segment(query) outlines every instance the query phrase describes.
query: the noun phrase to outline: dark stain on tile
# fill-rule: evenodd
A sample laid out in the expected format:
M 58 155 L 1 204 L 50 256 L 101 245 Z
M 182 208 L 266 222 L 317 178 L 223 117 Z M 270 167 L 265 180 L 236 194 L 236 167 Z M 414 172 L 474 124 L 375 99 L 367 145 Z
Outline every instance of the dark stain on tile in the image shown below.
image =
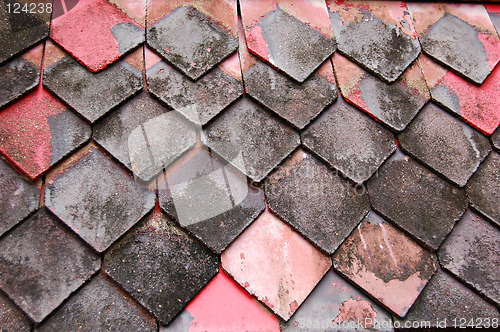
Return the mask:
M 18 57 L 0 66 L 0 107 L 4 106 L 35 88 L 39 84 L 40 74 L 35 66 L 30 62 L 20 57 Z

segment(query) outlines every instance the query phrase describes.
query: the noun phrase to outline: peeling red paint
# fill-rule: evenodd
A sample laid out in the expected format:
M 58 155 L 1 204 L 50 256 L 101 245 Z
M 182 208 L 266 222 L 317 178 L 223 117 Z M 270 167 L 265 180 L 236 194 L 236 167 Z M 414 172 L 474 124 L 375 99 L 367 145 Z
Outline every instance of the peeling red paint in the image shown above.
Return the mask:
M 339 310 L 339 315 L 332 321 L 337 324 L 343 322 L 347 322 L 352 319 L 355 322 L 360 322 L 364 328 L 372 328 L 375 324 L 377 313 L 373 309 L 370 302 L 366 300 L 355 300 L 350 297 L 347 301 L 343 302 Z M 370 322 L 366 325 L 365 322 Z
M 249 31 L 244 33 L 245 35 L 250 52 L 251 52 L 268 62 L 269 62 L 269 54 L 267 48 L 267 44 L 262 34 L 262 30 L 259 26 L 255 26 Z

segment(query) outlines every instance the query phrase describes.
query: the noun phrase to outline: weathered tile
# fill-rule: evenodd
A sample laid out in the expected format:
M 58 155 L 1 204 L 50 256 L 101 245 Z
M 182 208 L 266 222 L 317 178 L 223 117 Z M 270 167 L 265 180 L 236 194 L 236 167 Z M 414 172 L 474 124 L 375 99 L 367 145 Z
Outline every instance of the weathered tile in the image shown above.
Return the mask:
M 96 250 L 100 252 L 105 250 L 116 240 L 153 208 L 155 199 L 155 193 L 138 186 L 129 174 L 102 153 L 99 149 L 92 147 L 79 152 L 63 165 L 47 175 L 45 193 L 45 203 L 48 208 Z
M 497 151 L 500 151 L 500 129 L 497 129 L 495 133 L 491 136 L 491 140 L 493 147 L 497 149 Z
M 420 52 L 420 45 L 415 32 L 413 24 L 405 3 L 401 1 L 381 1 L 377 2 L 369 1 L 330 1 L 328 7 L 333 31 L 336 38 L 338 50 L 347 57 L 388 83 L 394 82 L 417 57 Z
M 193 299 L 182 313 L 171 323 L 166 327 L 161 328 L 160 332 L 170 332 L 187 331 L 195 332 L 210 331 L 257 331 L 280 332 L 278 319 L 264 308 L 249 294 L 221 270 L 212 281 Z
M 486 9 L 491 20 L 497 31 L 497 34 L 500 30 L 500 5 L 498 4 L 485 4 L 485 9 Z
M 499 229 L 474 212 L 468 209 L 453 231 L 443 244 L 438 253 L 440 261 L 443 267 L 499 305 L 500 303 L 500 278 L 497 269 L 500 264 L 500 255 L 499 251 L 500 235 Z
M 38 45 L 21 56 L 15 58 L 5 63 L 0 66 L 0 108 L 8 104 L 14 100 L 26 94 L 40 84 L 40 70 L 42 63 L 43 49 L 43 45 Z
M 247 177 L 240 173 L 233 170 L 227 163 L 212 155 L 206 149 L 201 149 L 163 182 L 159 187 L 159 195 L 160 205 L 165 212 L 212 250 L 217 253 L 221 253 L 240 233 L 254 221 L 265 208 L 264 194 L 261 189 L 247 183 Z
M 462 328 L 474 326 L 475 327 L 491 327 L 492 320 L 500 318 L 498 311 L 493 305 L 459 282 L 453 277 L 444 271 L 439 269 L 429 282 L 418 299 L 408 313 L 404 320 L 401 319 L 397 322 L 403 326 L 409 322 L 428 322 L 426 328 L 442 328 L 446 327 L 451 328 L 459 328 L 462 324 Z
M 372 176 L 384 161 L 388 157 L 396 150 L 396 145 L 392 134 L 367 116 L 339 98 L 333 106 L 323 113 L 305 130 L 301 134 L 303 144 L 345 175 L 357 183 L 363 182 Z
M 269 0 L 263 1 L 245 0 L 240 2 L 242 19 L 247 45 L 251 53 L 255 54 L 262 60 L 279 69 L 298 82 L 302 82 L 312 74 L 335 50 L 335 44 L 332 31 L 329 22 L 326 6 L 323 1 L 313 0 L 294 2 L 279 0 L 275 1 Z
M 168 324 L 205 286 L 218 272 L 218 259 L 198 242 L 192 239 L 161 212 L 157 207 L 153 214 L 148 217 L 140 226 L 129 233 L 106 253 L 104 261 L 105 271 L 139 302 L 150 311 L 164 324 Z
M 111 113 L 94 127 L 94 137 L 97 143 L 107 150 L 116 158 L 133 172 L 135 176 L 144 181 L 149 181 L 182 154 L 196 144 L 196 132 L 194 127 L 175 111 L 171 111 L 144 92 L 141 93 Z
M 425 53 L 437 61 L 450 68 L 460 75 L 477 84 L 481 84 L 500 60 L 500 39 L 482 3 L 468 6 L 463 6 L 459 4 L 430 4 L 412 3 L 408 5 L 415 23 L 416 32 L 420 35 L 422 48 Z
M 391 317 L 383 308 L 374 303 L 362 293 L 352 286 L 336 273 L 330 270 L 316 287 L 306 300 L 289 321 L 280 325 L 283 332 L 304 331 L 347 331 L 362 330 L 393 331 Z
M 38 208 L 40 197 L 40 189 L 34 184 L 20 176 L 7 162 L 0 158 L 0 188 L 3 188 L 0 192 L 0 213 L 1 217 L 0 226 L 0 236 L 12 227 L 32 213 Z
M 357 185 L 342 177 L 339 173 L 332 170 L 314 157 L 301 150 L 297 150 L 291 159 L 287 160 L 278 170 L 267 177 L 265 184 L 266 195 L 270 209 L 288 223 L 301 234 L 312 241 L 318 247 L 329 254 L 333 253 L 357 225 L 370 209 L 370 205 L 364 187 Z
M 0 241 L 0 286 L 29 317 L 37 323 L 41 321 L 58 306 L 66 298 L 100 268 L 100 258 L 79 239 L 56 221 L 47 211 L 41 209 Z
M 409 66 L 405 72 L 392 84 L 388 84 L 368 72 L 338 53 L 335 53 L 332 59 L 333 64 L 341 92 L 345 100 L 361 109 L 382 122 L 395 131 L 402 131 L 431 97 L 427 87 L 424 77 L 420 68 L 416 62 Z
M 112 281 L 107 277 L 103 275 L 97 275 L 83 287 L 79 290 L 52 315 L 42 324 L 34 330 L 38 332 L 65 331 L 75 331 L 79 330 L 92 331 L 157 331 L 157 326 L 155 321 L 149 314 L 122 291 L 114 285 Z
M 51 15 L 49 9 L 52 5 L 52 1 L 35 1 L 28 3 L 19 2 L 10 0 L 0 0 L 0 64 L 7 60 L 13 56 L 22 52 L 48 36 L 50 19 Z M 32 10 L 34 5 L 37 10 Z
M 455 117 L 430 102 L 417 116 L 407 128 L 397 137 L 402 149 L 440 173 L 460 187 L 464 187 L 468 180 L 491 150 L 489 142 L 487 138 Z
M 466 187 L 467 195 L 468 196 L 472 207 L 480 212 L 497 224 L 500 225 L 500 155 L 495 152 L 491 152 L 487 158 L 480 166 L 478 170 L 471 178 Z
M 244 97 L 239 100 L 207 126 L 204 132 L 203 140 L 213 150 L 231 163 L 242 172 L 255 181 L 260 181 L 290 153 L 300 144 L 299 134 L 294 130 L 274 117 L 249 99 Z
M 379 174 L 367 183 L 368 192 L 372 206 L 378 212 L 393 222 L 430 248 L 436 250 L 464 212 L 467 206 L 467 201 L 464 190 L 456 187 L 432 172 L 411 158 L 398 151 L 379 169 Z
M 10 159 L 15 165 L 32 179 L 35 179 L 56 163 L 90 139 L 91 129 L 87 123 L 44 89 L 40 88 L 4 110 L 0 114 L 0 151 Z
M 0 293 L 0 330 L 5 332 L 10 331 L 28 332 L 31 331 L 31 324 L 29 320 L 14 304 L 9 298 L 2 293 Z
M 332 256 L 334 268 L 379 301 L 397 315 L 403 318 L 436 270 L 438 263 L 435 254 L 422 248 L 403 233 L 371 211 L 367 217 Z
M 330 259 L 315 248 L 299 235 L 269 212 L 265 211 L 221 256 L 222 266 L 238 283 L 274 312 L 286 321 L 292 316 L 330 267 L 331 263 Z
M 50 37 L 90 71 L 95 72 L 101 71 L 124 55 L 144 42 L 145 35 L 144 28 L 144 20 L 137 22 L 109 1 L 101 0 L 79 1 L 71 10 L 62 15 L 52 19 Z M 141 0 L 140 4 L 145 8 L 145 4 Z

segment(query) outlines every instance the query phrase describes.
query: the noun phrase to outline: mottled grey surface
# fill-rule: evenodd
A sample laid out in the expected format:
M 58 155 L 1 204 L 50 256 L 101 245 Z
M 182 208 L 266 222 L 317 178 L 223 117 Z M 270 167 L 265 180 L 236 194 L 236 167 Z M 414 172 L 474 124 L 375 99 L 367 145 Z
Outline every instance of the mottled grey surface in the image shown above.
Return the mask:
M 336 100 L 337 96 L 337 91 L 336 84 L 331 82 L 315 73 L 302 83 L 298 83 L 260 61 L 255 65 L 243 74 L 245 83 L 245 92 L 267 107 L 300 129 L 304 128 L 309 123 L 326 107 Z
M 91 122 L 94 122 L 114 107 L 118 105 L 142 88 L 142 73 L 136 68 L 123 61 L 114 64 L 99 73 L 93 73 L 89 71 L 75 60 L 69 56 L 44 69 L 43 86 L 59 97 L 73 108 L 79 113 Z
M 33 89 L 39 84 L 40 74 L 34 65 L 30 62 L 20 57 L 18 57 L 0 66 L 0 107 L 2 107 L 14 100 L 22 96 Z
M 147 31 L 147 43 L 174 66 L 192 79 L 197 80 L 205 73 L 237 50 L 238 46 L 238 40 L 230 35 L 219 27 L 208 18 L 196 9 L 192 7 L 180 7 L 169 14 L 150 27 Z
M 472 211 L 468 210 L 441 247 L 438 253 L 440 261 L 443 267 L 450 271 L 463 281 L 482 293 L 493 301 L 500 306 L 500 276 L 497 269 L 500 265 L 500 251 L 499 247 L 500 239 L 500 230 L 495 226 Z
M 490 18 L 497 31 L 498 34 L 500 30 L 500 13 L 496 12 L 488 12 Z
M 119 23 L 112 27 L 111 31 L 119 45 L 119 53 L 124 54 L 130 51 L 144 42 L 145 36 L 144 30 L 135 24 L 131 23 Z
M 55 220 L 47 211 L 41 210 L 31 217 L 0 241 L 0 286 L 33 321 L 40 322 L 59 305 L 74 291 L 79 287 L 94 273 L 100 268 L 100 258 L 78 238 Z
M 491 150 L 488 139 L 480 133 L 460 120 L 430 102 L 416 117 L 403 133 L 398 136 L 402 149 L 440 173 L 460 187 L 464 187 L 468 180 Z
M 442 106 L 459 115 L 461 115 L 460 98 L 452 88 L 445 85 L 438 85 L 431 90 L 432 99 L 437 103 Z
M 9 298 L 2 293 L 0 293 L 0 331 L 11 332 L 9 331 L 22 332 L 29 332 L 31 329 L 31 323 L 30 321 L 21 310 L 19 310 Z
M 491 137 L 491 141 L 494 148 L 498 151 L 500 151 L 500 126 Z
M 339 99 L 335 104 L 315 120 L 301 135 L 303 144 L 355 182 L 362 183 L 373 175 L 386 158 L 390 156 L 396 149 L 394 138 L 391 133 L 354 107 Z

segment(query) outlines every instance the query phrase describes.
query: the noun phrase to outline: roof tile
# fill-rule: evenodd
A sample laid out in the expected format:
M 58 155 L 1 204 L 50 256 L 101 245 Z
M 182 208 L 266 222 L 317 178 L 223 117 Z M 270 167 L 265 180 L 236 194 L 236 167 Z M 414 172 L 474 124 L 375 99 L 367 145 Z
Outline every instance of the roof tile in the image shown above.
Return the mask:
M 3 331 L 12 331 L 27 332 L 31 331 L 31 323 L 29 319 L 15 305 L 7 296 L 0 292 L 0 329 Z

